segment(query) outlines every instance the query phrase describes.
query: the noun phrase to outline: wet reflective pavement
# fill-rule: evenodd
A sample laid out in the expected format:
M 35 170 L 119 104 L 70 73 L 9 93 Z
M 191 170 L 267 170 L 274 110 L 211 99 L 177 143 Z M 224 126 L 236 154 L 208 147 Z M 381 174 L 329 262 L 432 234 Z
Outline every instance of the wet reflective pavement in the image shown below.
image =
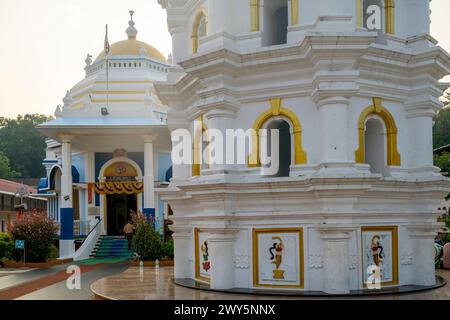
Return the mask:
M 96 281 L 91 286 L 92 290 L 96 295 L 96 299 L 127 300 L 249 300 L 308 299 L 338 299 L 340 298 L 327 297 L 325 298 L 311 297 L 275 296 L 217 292 L 211 291 L 197 290 L 177 285 L 173 283 L 173 267 L 165 267 L 158 270 L 152 267 L 146 267 L 142 269 L 138 267 L 129 267 L 125 272 Z M 377 299 L 400 300 L 430 299 L 442 300 L 450 300 L 450 284 L 443 287 L 432 290 L 405 294 L 374 296 L 363 296 L 345 297 L 345 299 Z M 437 274 L 444 278 L 450 283 L 450 270 L 438 270 Z

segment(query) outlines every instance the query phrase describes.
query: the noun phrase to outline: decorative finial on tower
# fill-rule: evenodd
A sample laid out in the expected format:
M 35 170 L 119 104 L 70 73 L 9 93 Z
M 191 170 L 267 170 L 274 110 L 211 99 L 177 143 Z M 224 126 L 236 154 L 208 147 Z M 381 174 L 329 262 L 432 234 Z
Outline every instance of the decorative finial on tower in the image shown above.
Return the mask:
M 64 104 L 64 108 L 69 107 L 70 105 L 73 101 L 72 97 L 69 90 L 66 93 L 65 97 L 63 99 Z
M 129 22 L 128 21 L 129 26 L 126 31 L 127 34 L 129 39 L 136 39 L 136 38 L 138 31 L 134 26 L 135 26 L 135 23 L 133 19 L 134 11 L 132 10 L 129 11 L 131 18 Z
M 62 114 L 62 109 L 61 105 L 58 105 L 55 110 L 54 115 L 57 118 L 61 116 Z
M 85 64 L 86 62 L 85 68 L 89 67 L 92 63 L 93 59 L 92 61 L 92 55 L 88 54 L 85 60 Z

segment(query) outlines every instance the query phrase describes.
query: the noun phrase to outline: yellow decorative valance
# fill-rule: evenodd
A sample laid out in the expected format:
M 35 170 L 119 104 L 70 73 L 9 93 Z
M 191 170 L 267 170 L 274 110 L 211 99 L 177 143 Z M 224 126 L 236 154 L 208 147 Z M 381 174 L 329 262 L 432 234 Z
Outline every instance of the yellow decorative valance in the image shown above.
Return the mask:
M 138 194 L 143 193 L 144 187 L 142 182 L 136 182 L 112 182 L 94 183 L 90 184 L 94 191 L 96 193 L 100 195 L 127 194 Z

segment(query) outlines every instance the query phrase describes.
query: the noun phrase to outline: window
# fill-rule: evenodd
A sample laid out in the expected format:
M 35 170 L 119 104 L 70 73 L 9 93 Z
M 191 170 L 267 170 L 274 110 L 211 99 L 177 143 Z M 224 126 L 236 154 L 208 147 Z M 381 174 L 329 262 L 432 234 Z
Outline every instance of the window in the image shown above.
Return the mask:
M 357 163 L 365 163 L 371 165 L 371 172 L 376 173 L 380 173 L 384 175 L 388 175 L 387 166 L 401 166 L 401 157 L 397 149 L 397 140 L 398 130 L 396 126 L 394 118 L 386 108 L 382 106 L 382 100 L 379 98 L 373 98 L 373 105 L 364 109 L 360 116 L 358 126 L 358 131 L 359 146 L 355 153 L 355 159 Z
M 292 154 L 291 150 L 292 142 L 289 123 L 283 119 L 279 119 L 270 122 L 266 129 L 267 129 L 267 153 L 270 158 L 271 156 L 271 165 L 278 169 L 275 174 L 268 174 L 275 177 L 288 177 L 290 172 Z M 279 135 L 278 136 L 279 139 L 278 144 L 278 156 L 271 155 L 272 144 L 278 142 L 272 141 L 272 130 L 278 130 Z
M 365 134 L 364 138 L 365 150 L 365 163 L 370 165 L 370 172 L 375 173 L 386 175 L 385 169 L 386 165 L 385 160 L 386 159 L 385 152 L 385 130 L 381 119 L 375 118 L 370 118 L 366 123 Z
M 271 107 L 258 116 L 253 125 L 254 134 L 252 138 L 252 149 L 248 159 L 248 165 L 251 167 L 261 167 L 261 146 L 270 146 L 266 138 L 261 136 L 260 129 L 279 129 L 280 139 L 280 146 L 279 150 L 280 154 L 280 169 L 285 171 L 278 172 L 277 176 L 289 175 L 286 170 L 291 165 L 301 165 L 307 163 L 307 153 L 303 150 L 302 143 L 302 129 L 300 121 L 295 112 L 287 108 L 282 106 L 282 98 L 274 98 L 270 99 Z
M 202 36 L 203 37 L 207 35 L 207 16 L 205 11 L 200 11 L 196 16 L 193 23 L 191 36 L 192 44 L 192 53 L 195 53 L 194 54 L 198 52 L 199 40 Z
M 288 0 L 265 0 L 264 5 L 263 28 L 263 45 L 267 46 L 283 44 L 287 42 L 288 14 Z

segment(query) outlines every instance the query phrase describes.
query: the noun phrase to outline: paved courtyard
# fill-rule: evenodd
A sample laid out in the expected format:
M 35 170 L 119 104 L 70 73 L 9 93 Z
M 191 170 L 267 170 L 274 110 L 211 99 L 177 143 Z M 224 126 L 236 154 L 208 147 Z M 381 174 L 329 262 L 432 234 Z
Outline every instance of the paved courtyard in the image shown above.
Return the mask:
M 232 294 L 208 291 L 195 290 L 175 285 L 172 280 L 173 276 L 173 267 L 160 268 L 159 270 L 149 267 L 141 269 L 138 267 L 130 267 L 125 272 L 101 279 L 93 283 L 91 289 L 96 295 L 97 300 L 103 298 L 118 300 L 259 300 L 296 299 L 300 299 L 295 297 L 267 296 Z M 421 299 L 432 300 L 437 299 L 450 300 L 450 285 L 446 285 L 445 287 L 434 290 L 398 295 L 389 295 L 365 297 L 352 297 L 349 299 L 374 299 L 407 300 Z M 438 270 L 437 274 L 445 278 L 450 284 L 450 270 Z M 319 299 L 317 298 L 300 298 L 303 299 Z

